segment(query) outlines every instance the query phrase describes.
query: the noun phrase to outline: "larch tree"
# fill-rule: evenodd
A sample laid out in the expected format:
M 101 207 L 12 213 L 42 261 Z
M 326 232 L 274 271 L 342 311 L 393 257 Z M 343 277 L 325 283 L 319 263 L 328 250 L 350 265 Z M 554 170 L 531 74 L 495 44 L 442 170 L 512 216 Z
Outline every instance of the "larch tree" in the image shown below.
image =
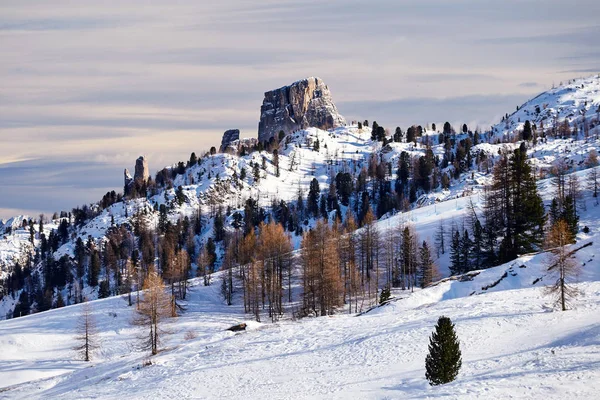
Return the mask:
M 90 303 L 86 302 L 80 306 L 81 313 L 77 325 L 77 335 L 74 337 L 78 344 L 73 350 L 76 350 L 83 361 L 90 361 L 94 350 L 99 348 L 98 333 L 95 321 Z
M 161 327 L 165 319 L 171 316 L 172 312 L 172 305 L 171 296 L 165 292 L 165 286 L 163 280 L 155 271 L 151 270 L 144 281 L 143 288 L 143 298 L 140 302 L 136 317 L 133 324 L 143 327 L 149 331 L 147 336 L 142 336 L 142 348 L 150 350 L 152 355 L 158 354 L 161 338 L 165 334 L 169 332 Z
M 402 289 L 408 288 L 413 291 L 416 284 L 418 263 L 417 236 L 412 226 L 405 226 L 402 231 L 401 260 Z
M 262 282 L 270 316 L 273 322 L 277 321 L 279 317 L 283 314 L 283 294 L 284 272 L 289 268 L 291 263 L 290 254 L 292 250 L 291 239 L 285 232 L 283 226 L 272 221 L 268 224 L 261 223 L 259 227 L 258 249 L 259 257 L 262 261 Z
M 592 195 L 595 199 L 595 204 L 598 205 L 598 193 L 600 185 L 600 174 L 598 168 L 597 168 L 599 164 L 598 157 L 596 150 L 592 149 L 589 154 L 586 160 L 585 164 L 589 171 L 586 177 L 587 187 L 592 193 Z
M 358 298 L 361 290 L 360 277 L 356 257 L 356 240 L 354 232 L 357 228 L 357 225 L 350 209 L 348 209 L 345 221 L 344 232 L 341 238 L 342 244 L 340 254 L 340 261 L 342 266 L 344 279 L 344 288 L 345 300 L 349 305 L 349 313 L 352 313 L 354 304 L 354 312 L 358 312 Z
M 446 242 L 445 238 L 446 236 L 445 221 L 442 219 L 440 219 L 439 222 L 435 235 L 435 241 L 437 257 L 439 258 L 441 252 L 442 256 L 446 251 Z
M 575 261 L 570 257 L 572 256 L 567 247 L 571 242 L 571 234 L 567 223 L 563 220 L 558 220 L 551 228 L 546 237 L 546 244 L 549 254 L 546 261 L 547 271 L 556 281 L 547 287 L 548 294 L 554 296 L 556 300 L 556 304 L 560 305 L 562 311 L 566 311 L 570 300 L 578 295 L 578 290 L 570 284 L 577 276 L 579 269 Z
M 253 310 L 254 299 L 253 295 L 254 283 L 250 280 L 254 278 L 251 274 L 255 260 L 256 238 L 254 230 L 252 228 L 244 237 L 241 241 L 239 256 L 239 262 L 240 266 L 239 271 L 239 276 L 242 282 L 244 305 L 245 312 L 249 312 Z M 257 312 L 257 317 L 260 318 L 260 316 Z
M 340 279 L 338 270 L 340 263 L 336 240 L 331 238 L 332 232 L 326 223 L 320 220 L 314 228 L 305 234 L 302 244 L 303 290 L 304 312 L 322 316 L 331 315 L 342 302 L 343 286 Z
M 375 302 L 377 302 L 377 298 L 379 278 L 379 256 L 381 244 L 379 232 L 375 223 L 376 219 L 370 207 L 369 208 L 363 219 L 363 228 L 359 235 L 359 248 L 361 271 L 361 281 L 363 285 L 366 285 L 369 299 L 372 297 L 373 292 L 375 296 Z

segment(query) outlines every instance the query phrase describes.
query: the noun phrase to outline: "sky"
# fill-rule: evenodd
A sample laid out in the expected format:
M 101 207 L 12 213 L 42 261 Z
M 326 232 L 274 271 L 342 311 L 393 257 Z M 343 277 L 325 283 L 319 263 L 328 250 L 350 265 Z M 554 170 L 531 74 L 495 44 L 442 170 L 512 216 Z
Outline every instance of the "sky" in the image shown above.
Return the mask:
M 484 129 L 533 96 L 563 81 L 600 72 L 600 51 L 598 47 L 600 4 L 597 0 L 574 1 L 402 0 L 216 1 L 48 1 L 1 0 L 0 11 L 0 219 L 19 214 L 51 213 L 98 200 L 109 190 L 122 191 L 124 167 L 132 170 L 137 156 L 144 154 L 153 172 L 218 144 L 225 129 L 240 128 L 242 137 L 256 137 L 263 92 L 309 76 L 319 76 L 327 83 L 340 113 L 348 119 L 367 119 L 389 128 L 448 121 Z

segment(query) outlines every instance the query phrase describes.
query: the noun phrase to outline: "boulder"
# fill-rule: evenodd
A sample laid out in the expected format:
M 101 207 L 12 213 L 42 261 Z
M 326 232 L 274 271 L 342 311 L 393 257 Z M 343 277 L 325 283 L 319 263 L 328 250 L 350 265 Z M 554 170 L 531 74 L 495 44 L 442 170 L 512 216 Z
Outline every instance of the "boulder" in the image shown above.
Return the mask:
M 315 126 L 320 129 L 330 129 L 347 124 L 344 117 L 339 114 L 331 96 L 329 89 L 321 79 L 316 77 L 311 77 L 295 82 L 290 85 L 266 92 L 261 108 L 261 113 L 258 131 L 258 141 L 267 142 L 281 131 L 288 134 L 297 130 Z
M 244 331 L 246 330 L 247 324 L 245 323 L 241 323 L 236 325 L 235 325 L 227 329 L 229 331 L 235 332 Z

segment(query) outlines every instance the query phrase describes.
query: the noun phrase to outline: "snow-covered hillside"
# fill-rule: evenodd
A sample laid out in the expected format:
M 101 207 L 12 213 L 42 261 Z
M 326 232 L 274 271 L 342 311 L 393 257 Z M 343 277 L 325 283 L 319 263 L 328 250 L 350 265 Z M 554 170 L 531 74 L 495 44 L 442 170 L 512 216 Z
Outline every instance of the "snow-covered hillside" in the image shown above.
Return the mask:
M 542 93 L 520 106 L 503 121 L 491 128 L 496 135 L 512 135 L 523 129 L 525 121 L 529 120 L 532 124 L 536 124 L 538 128 L 552 129 L 565 119 L 574 127 L 585 134 L 584 130 L 589 129 L 590 133 L 600 134 L 598 124 L 591 121 L 597 118 L 600 111 L 600 74 L 591 77 L 576 79 Z
M 541 255 L 517 260 L 512 267 L 502 266 L 487 270 L 467 280 L 446 280 L 432 287 L 411 293 L 395 290 L 393 302 L 358 316 L 347 315 L 263 324 L 248 321 L 248 331 L 237 334 L 225 331 L 230 325 L 247 320 L 240 305 L 228 307 L 220 303 L 217 286 L 204 287 L 196 280 L 191 289 L 186 313 L 164 326 L 173 333 L 164 340 L 164 350 L 146 366 L 147 354 L 136 349 L 142 331 L 130 325 L 135 307 L 128 307 L 125 298 L 117 297 L 91 302 L 92 308 L 99 327 L 102 346 L 90 363 L 75 361 L 73 336 L 81 305 L 71 306 L 0 323 L 0 398 L 17 399 L 144 398 L 210 398 L 259 399 L 305 398 L 352 399 L 445 397 L 456 398 L 595 398 L 600 385 L 600 261 L 594 257 L 599 248 L 596 235 L 593 247 L 577 253 L 577 260 L 583 267 L 582 282 L 578 286 L 582 294 L 569 312 L 553 311 L 542 287 L 514 290 L 507 289 L 528 285 L 541 274 Z M 463 356 L 463 369 L 454 383 L 432 388 L 424 378 L 424 363 L 429 336 L 439 315 L 446 315 L 455 322 Z M 511 274 L 489 291 L 481 291 L 507 269 L 519 272 L 518 277 Z
M 247 198 L 257 199 L 260 206 L 269 209 L 277 199 L 293 205 L 301 192 L 306 198 L 312 178 L 318 179 L 322 194 L 326 192 L 338 172 L 349 172 L 357 177 L 362 168 L 368 168 L 370 156 L 390 166 L 385 175 L 392 187 L 397 176 L 398 160 L 402 152 L 406 152 L 412 157 L 424 156 L 426 152 L 425 139 L 430 144 L 433 154 L 441 159 L 446 151 L 443 144 L 438 143 L 438 131 L 425 129 L 420 143 L 392 142 L 384 146 L 380 142 L 371 140 L 371 129 L 367 127 L 350 126 L 328 131 L 311 128 L 287 135 L 279 146 L 279 177 L 276 173 L 274 155 L 269 151 L 256 151 L 245 155 L 219 154 L 208 155 L 173 179 L 173 189 L 159 191 L 155 195 L 112 204 L 78 228 L 71 228 L 69 240 L 54 253 L 55 260 L 64 255 L 73 256 L 76 238 L 86 241 L 89 235 L 99 244 L 112 225 L 131 224 L 135 213 L 142 213 L 150 226 L 157 226 L 159 218 L 158 207 L 163 204 L 170 204 L 169 219 L 174 222 L 185 216 L 192 218 L 201 207 L 205 219 L 202 232 L 195 238 L 198 247 L 213 234 L 213 222 L 211 218 L 217 206 L 222 206 L 232 212 L 242 211 Z M 490 166 L 501 149 L 513 149 L 519 145 L 512 140 L 523 128 L 525 121 L 529 120 L 538 127 L 540 139 L 535 144 L 531 143 L 528 154 L 538 177 L 548 176 L 551 167 L 558 159 L 563 160 L 574 171 L 585 169 L 584 160 L 593 149 L 600 150 L 600 125 L 597 120 L 600 103 L 600 76 L 577 80 L 543 93 L 525 104 L 490 131 L 480 133 L 482 143 L 475 145 L 471 151 L 474 160 L 478 152 L 485 153 L 489 163 L 474 165 L 471 170 L 451 180 L 449 189 L 444 190 L 439 186 L 429 193 L 420 193 L 410 212 L 397 214 L 391 222 L 386 214 L 380 223 L 381 227 L 398 225 L 398 221 L 411 221 L 419 225 L 417 229 L 422 239 L 433 239 L 434 224 L 440 219 L 460 224 L 466 205 L 466 196 L 474 196 L 476 206 L 481 210 L 480 193 L 491 178 Z M 0 231 L 0 278 L 5 278 L 16 262 L 40 247 L 41 243 L 37 222 L 34 226 L 35 235 L 32 246 L 29 228 L 21 228 L 23 216 L 2 223 Z M 578 127 L 579 135 L 575 137 L 542 139 L 542 124 L 545 132 L 549 132 L 566 119 L 572 128 Z M 0 299 L 0 316 L 10 314 L 17 301 L 18 293 Z M 58 228 L 59 220 L 45 222 L 44 233 L 47 239 L 51 230 Z M 180 185 L 185 199 L 180 205 L 175 201 L 176 190 Z M 447 273 L 447 256 L 437 260 L 442 273 Z M 97 288 L 82 289 L 89 298 L 97 298 Z M 314 225 L 314 220 L 309 218 L 297 223 L 306 229 Z M 440 169 L 440 174 L 453 175 L 453 165 Z M 231 229 L 232 217 L 230 213 L 226 221 L 226 229 Z M 456 134 L 456 142 L 473 135 Z M 293 242 L 297 249 L 300 243 L 300 236 L 294 236 Z M 259 179 L 255 177 L 254 165 L 258 166 Z M 341 215 L 345 215 L 346 207 L 341 205 Z
M 450 251 L 434 254 L 440 280 L 414 292 L 393 289 L 390 303 L 371 309 L 372 299 L 367 299 L 355 315 L 342 306 L 330 317 L 296 319 L 301 289 L 299 274 L 294 277 L 293 300 L 284 305 L 285 313 L 278 323 L 256 323 L 244 311 L 241 289 L 236 291 L 232 307 L 223 304 L 218 271 L 209 287 L 194 277 L 182 316 L 166 321 L 162 352 L 149 361 L 148 353 L 138 348 L 140 335 L 147 334 L 131 324 L 135 311 L 121 295 L 91 302 L 103 345 L 91 363 L 76 361 L 73 338 L 81 304 L 71 305 L 84 297 L 93 300 L 100 296 L 99 284 L 89 284 L 86 275 L 61 285 L 41 291 L 40 279 L 46 279 L 58 265 L 39 261 L 43 246 L 50 260 L 75 260 L 76 240 L 92 243 L 88 253 L 106 251 L 107 236 L 121 225 L 135 243 L 138 221 L 156 231 L 164 218 L 176 224 L 186 216 L 191 239 L 178 241 L 194 255 L 215 235 L 216 213 L 223 208 L 225 229 L 232 232 L 236 213 L 241 216 L 250 197 L 266 210 L 286 201 L 298 229 L 288 229 L 297 257 L 303 232 L 315 226 L 318 217 L 296 210 L 299 194 L 306 198 L 313 178 L 325 195 L 337 174 L 344 171 L 357 178 L 363 169 L 363 193 L 356 192 L 348 205 L 338 204 L 340 216 L 359 209 L 359 194 L 366 194 L 370 206 L 377 207 L 375 177 L 378 173 L 391 188 L 396 182 L 401 152 L 409 154 L 411 169 L 429 149 L 440 160 L 457 149 L 461 140 L 475 139 L 475 132 L 452 134 L 440 141 L 440 132 L 426 128 L 416 142 L 383 142 L 371 140 L 371 129 L 357 124 L 326 131 L 313 128 L 290 133 L 279 143 L 277 157 L 270 151 L 207 154 L 198 161 L 166 169 L 167 176 L 174 179 L 165 186 L 153 186 L 145 197 L 107 202 L 105 206 L 94 205 L 85 211 L 91 215 L 78 224 L 71 220 L 58 241 L 61 218 L 34 224 L 24 215 L 0 222 L 0 280 L 17 270 L 30 290 L 34 308 L 33 292 L 64 300 L 66 307 L 0 322 L 0 399 L 71 398 L 306 398 L 413 398 L 436 397 L 465 398 L 594 398 L 600 390 L 600 207 L 588 188 L 578 197 L 579 230 L 576 243 L 570 246 L 580 270 L 577 286 L 581 294 L 568 312 L 555 312 L 544 288 L 554 279 L 546 269 L 547 253 L 524 254 L 509 263 L 457 276 L 449 276 Z M 382 244 L 381 258 L 389 256 L 386 246 L 398 244 L 401 228 L 411 225 L 419 240 L 433 243 L 440 224 L 462 231 L 470 208 L 483 215 L 485 186 L 492 181 L 492 167 L 501 151 L 516 149 L 527 119 L 538 129 L 536 139 L 529 142 L 528 154 L 546 210 L 556 193 L 549 177 L 553 166 L 561 160 L 583 184 L 592 166 L 584 162 L 593 150 L 600 151 L 600 75 L 559 86 L 529 101 L 487 132 L 476 132 L 481 141 L 471 148 L 472 166 L 458 175 L 452 162 L 439 163 L 439 173 L 451 177 L 448 188 L 437 184 L 432 191 L 416 190 L 413 204 L 405 201 L 394 210 L 381 213 L 376 225 Z M 439 387 L 430 387 L 424 377 L 424 363 L 429 335 L 440 314 L 455 321 L 463 352 L 463 368 L 456 382 Z M 16 278 L 6 293 L 0 293 L 0 317 L 11 317 L 25 286 L 16 288 Z M 112 293 L 120 289 L 106 261 L 99 270 Z M 234 334 L 225 330 L 240 321 L 248 324 L 247 332 Z M 222 261 L 226 240 L 216 243 L 217 269 Z M 563 137 L 558 133 L 560 124 L 579 133 Z M 37 279 L 24 278 L 23 266 L 29 264 Z M 153 248 L 149 258 L 161 258 Z M 198 267 L 193 259 L 190 277 Z M 151 239 L 158 244 L 159 233 Z M 49 244 L 52 235 L 56 248 Z M 374 165 L 386 166 L 372 171 Z

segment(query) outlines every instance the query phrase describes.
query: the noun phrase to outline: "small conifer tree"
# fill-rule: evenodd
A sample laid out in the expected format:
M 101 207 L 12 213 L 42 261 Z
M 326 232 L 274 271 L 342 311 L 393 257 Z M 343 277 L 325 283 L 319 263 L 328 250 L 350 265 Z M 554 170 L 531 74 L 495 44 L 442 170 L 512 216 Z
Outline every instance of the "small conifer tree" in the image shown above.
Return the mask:
M 462 365 L 460 348 L 458 339 L 454 330 L 454 325 L 448 317 L 442 316 L 438 319 L 435 329 L 430 338 L 429 353 L 426 358 L 426 377 L 432 386 L 443 384 L 453 381 L 456 377 Z

